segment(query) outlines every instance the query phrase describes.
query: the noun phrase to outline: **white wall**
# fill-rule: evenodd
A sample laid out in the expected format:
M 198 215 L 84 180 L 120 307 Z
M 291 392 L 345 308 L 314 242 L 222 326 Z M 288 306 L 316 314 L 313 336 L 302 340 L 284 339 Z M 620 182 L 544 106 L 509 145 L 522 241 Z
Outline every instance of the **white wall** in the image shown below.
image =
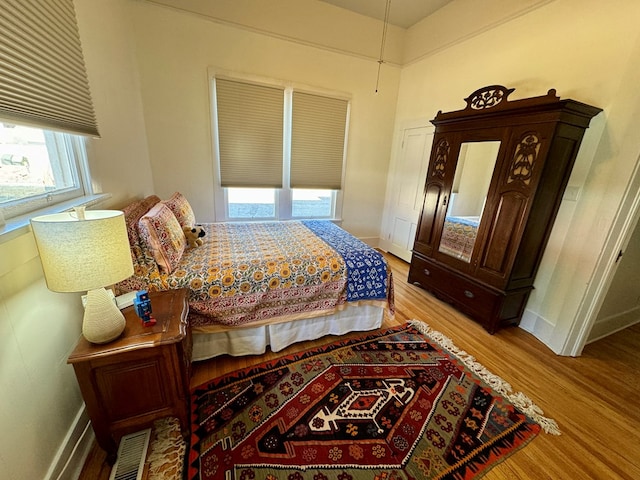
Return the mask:
M 468 40 L 501 24 L 512 20 L 554 0 L 481 0 L 456 0 L 450 2 L 407 30 L 404 41 L 403 60 L 404 65 L 410 64 L 463 41 Z M 533 31 L 529 33 L 536 36 L 539 32 Z
M 555 351 L 561 350 L 612 225 L 625 188 L 640 151 L 640 137 L 632 132 L 640 119 L 637 84 L 640 73 L 637 21 L 640 16 L 640 2 L 621 0 L 606 2 L 591 0 L 555 0 L 466 40 L 450 46 L 402 69 L 396 123 L 427 115 L 433 118 L 438 110 L 449 111 L 464 108 L 464 98 L 481 86 L 496 84 L 517 88 L 510 99 L 541 95 L 554 87 L 561 98 L 570 98 L 605 109 L 591 123 L 568 185 L 580 188 L 578 202 L 563 201 L 522 323 Z M 455 25 L 455 18 L 438 18 L 439 22 L 445 21 Z M 430 29 L 429 21 L 424 21 L 418 27 Z
M 43 478 L 56 454 L 82 403 L 72 367 L 65 363 L 79 336 L 82 310 L 79 300 L 72 295 L 54 294 L 45 285 L 34 239 L 30 233 L 0 244 L 0 388 L 2 392 L 0 404 L 0 470 L 3 479 Z
M 380 45 L 383 25 L 381 21 L 317 0 L 241 0 L 219 0 L 211 1 L 191 0 L 147 0 L 148 2 L 171 7 L 205 17 L 214 21 L 240 26 L 255 32 L 323 48 L 352 56 L 377 60 L 380 53 Z M 406 30 L 393 25 L 388 25 L 384 51 L 384 61 L 397 65 L 403 63 Z M 384 3 L 380 2 L 380 6 L 384 12 Z M 541 0 L 524 0 L 529 3 Z
M 128 0 L 74 0 L 88 75 L 101 138 L 89 140 L 88 151 L 91 172 L 97 192 L 107 192 L 112 194 L 111 204 L 122 207 L 131 199 L 154 193 L 153 177 L 150 166 L 139 81 L 135 61 L 135 49 L 131 31 L 132 27 Z
M 76 419 L 86 422 L 86 418 L 79 415 L 84 407 L 73 369 L 66 361 L 81 334 L 82 310 L 79 294 L 60 294 L 49 291 L 46 287 L 34 239 L 30 231 L 25 231 L 12 240 L 0 239 L 0 411 L 0 477 L 5 480 L 43 479 L 56 478 L 70 454 L 67 436 L 74 442 L 84 425 L 76 425 Z M 75 4 L 97 118 L 102 138 L 89 141 L 90 164 L 97 190 L 112 193 L 111 201 L 101 207 L 123 204 L 127 199 L 144 195 L 153 191 L 137 78 L 132 53 L 126 0 L 76 0 Z
M 379 95 L 374 95 L 377 65 L 375 61 L 312 46 L 302 41 L 291 41 L 215 21 L 211 18 L 145 2 L 133 2 L 132 13 L 135 25 L 137 53 L 146 125 L 156 193 L 163 198 L 178 190 L 187 196 L 199 222 L 214 221 L 213 176 L 214 161 L 211 142 L 210 97 L 207 69 L 212 68 L 287 81 L 351 95 L 352 99 L 343 205 L 343 226 L 356 236 L 378 238 L 383 208 L 399 73 L 399 68 L 384 64 Z M 302 21 L 287 10 L 278 10 L 283 15 L 290 15 L 289 23 L 295 24 Z M 324 19 L 315 17 L 316 25 L 325 25 Z M 351 27 L 357 32 L 357 23 Z

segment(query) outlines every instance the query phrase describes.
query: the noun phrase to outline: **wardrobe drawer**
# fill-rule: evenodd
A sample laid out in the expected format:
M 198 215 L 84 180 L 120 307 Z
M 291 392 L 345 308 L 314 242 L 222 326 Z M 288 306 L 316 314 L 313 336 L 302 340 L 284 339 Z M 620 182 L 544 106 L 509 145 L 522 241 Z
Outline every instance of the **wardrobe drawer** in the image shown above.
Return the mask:
M 501 295 L 484 288 L 479 285 L 429 261 L 414 255 L 410 268 L 409 281 L 433 292 L 438 296 L 442 296 L 444 300 L 454 304 L 466 313 L 482 323 L 487 321 L 494 315 L 494 310 L 501 300 Z

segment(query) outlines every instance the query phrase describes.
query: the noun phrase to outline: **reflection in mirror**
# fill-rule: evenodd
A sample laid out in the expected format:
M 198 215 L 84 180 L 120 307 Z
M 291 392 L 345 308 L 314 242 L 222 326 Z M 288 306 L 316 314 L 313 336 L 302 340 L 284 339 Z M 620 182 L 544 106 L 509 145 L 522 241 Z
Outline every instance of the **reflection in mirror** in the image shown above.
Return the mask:
M 451 193 L 448 203 L 445 223 L 439 247 L 439 251 L 469 263 L 472 255 L 479 223 L 481 218 L 500 145 L 499 141 L 462 143 L 458 160 Z

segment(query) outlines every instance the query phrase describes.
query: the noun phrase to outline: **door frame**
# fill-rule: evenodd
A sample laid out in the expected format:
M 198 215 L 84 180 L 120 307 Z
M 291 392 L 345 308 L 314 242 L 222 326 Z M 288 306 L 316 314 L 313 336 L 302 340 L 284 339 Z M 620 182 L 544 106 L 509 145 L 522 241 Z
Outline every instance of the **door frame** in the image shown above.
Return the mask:
M 612 227 L 597 262 L 582 300 L 569 328 L 563 344 L 559 353 L 566 356 L 580 356 L 584 348 L 606 295 L 610 287 L 617 269 L 619 252 L 624 252 L 640 219 L 640 158 L 638 158 L 616 214 Z
M 395 132 L 391 152 L 392 152 L 387 173 L 387 183 L 385 191 L 385 202 L 379 239 L 379 247 L 385 251 L 389 252 L 390 240 L 388 237 L 393 228 L 391 215 L 392 211 L 392 201 L 395 190 L 395 185 L 396 171 L 402 151 L 404 136 L 407 130 L 422 128 L 428 128 L 428 135 L 435 133 L 435 127 L 428 118 L 425 117 L 401 122 L 398 128 Z M 430 148 L 426 153 L 430 156 Z M 429 160 L 427 157 L 427 169 Z

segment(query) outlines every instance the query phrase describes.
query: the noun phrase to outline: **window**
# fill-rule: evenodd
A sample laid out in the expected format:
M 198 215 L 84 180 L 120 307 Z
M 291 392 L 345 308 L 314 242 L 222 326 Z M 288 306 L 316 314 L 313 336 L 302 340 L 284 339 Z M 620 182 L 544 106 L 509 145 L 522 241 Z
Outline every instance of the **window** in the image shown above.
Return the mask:
M 335 218 L 336 190 L 301 189 L 291 189 L 291 202 L 280 201 L 280 197 L 286 197 L 277 189 L 251 188 L 226 188 L 226 200 L 227 220 L 266 220 L 278 218 L 298 218 L 302 219 L 319 218 Z
M 0 48 L 3 66 L 0 70 L 0 174 L 0 212 L 6 218 L 12 218 L 90 193 L 85 149 L 82 135 L 99 137 L 80 40 L 73 0 L 48 0 L 33 2 L 3 2 L 0 17 Z M 15 224 L 1 230 L 4 234 L 26 223 L 24 219 L 16 219 Z
M 227 213 L 228 219 L 273 219 L 276 215 L 276 189 L 250 188 L 227 188 Z
M 295 189 L 292 189 L 292 217 L 296 218 L 333 217 L 334 192 L 331 190 Z
M 349 100 L 281 85 L 276 82 L 254 82 L 217 76 L 212 79 L 213 118 L 216 159 L 216 217 L 217 221 L 311 218 L 335 218 L 339 215 Z
M 86 192 L 84 175 L 87 170 L 83 139 L 79 136 L 7 123 L 0 123 L 0 208 L 7 219 L 60 202 L 84 195 Z

